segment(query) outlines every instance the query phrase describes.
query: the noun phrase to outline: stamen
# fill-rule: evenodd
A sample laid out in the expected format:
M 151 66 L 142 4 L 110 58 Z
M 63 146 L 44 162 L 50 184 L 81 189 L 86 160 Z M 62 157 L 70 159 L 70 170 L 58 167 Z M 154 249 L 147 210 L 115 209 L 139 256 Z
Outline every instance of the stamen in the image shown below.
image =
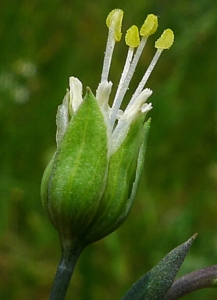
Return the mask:
M 120 92 L 123 88 L 124 83 L 128 72 L 129 70 L 133 55 L 134 51 L 135 46 L 137 48 L 140 43 L 140 41 L 138 27 L 134 25 L 128 29 L 125 37 L 125 41 L 126 43 L 129 47 L 126 60 L 124 67 L 118 87 L 113 103 L 112 108 L 110 114 L 110 123 L 112 128 L 114 124 L 116 119 L 117 114 L 121 105 L 121 99 L 119 96 Z
M 136 90 L 127 106 L 126 110 L 130 109 L 130 108 L 134 103 L 143 89 L 154 68 L 163 50 L 158 49 L 155 54 L 148 68 L 145 73 Z
M 106 81 L 108 81 L 108 76 L 111 63 L 112 56 L 114 48 L 116 42 L 120 41 L 121 37 L 121 30 L 123 15 L 123 11 L 119 9 L 113 9 L 109 14 L 106 21 L 106 25 L 107 25 L 109 29 L 107 42 L 103 65 L 103 68 L 101 78 L 101 82 Z
M 134 102 L 135 102 L 139 95 L 142 91 L 154 68 L 160 56 L 164 49 L 169 49 L 172 45 L 174 41 L 174 35 L 171 29 L 168 29 L 164 31 L 160 37 L 155 43 L 155 48 L 157 48 L 157 50 L 149 66 L 144 75 L 130 101 L 126 109 L 127 110 L 131 107 Z
M 156 16 L 152 14 L 149 14 L 146 18 L 140 30 L 140 34 L 142 37 L 141 41 L 134 56 L 133 60 L 128 73 L 127 76 L 126 82 L 127 86 L 129 85 L 130 81 L 131 80 L 135 70 L 138 63 L 138 61 L 143 51 L 148 38 L 148 37 L 156 32 L 158 25 L 158 20 Z
M 140 34 L 142 35 L 142 38 L 140 43 L 134 56 L 132 61 L 129 66 L 127 74 L 125 75 L 125 79 L 123 84 L 121 88 L 118 92 L 115 97 L 116 99 L 118 96 L 118 102 L 121 104 L 128 88 L 130 82 L 134 73 L 140 57 L 142 53 L 145 46 L 147 40 L 149 36 L 153 34 L 157 29 L 158 25 L 158 21 L 156 16 L 152 14 L 148 15 L 142 26 L 140 30 Z M 112 115 L 111 124 L 112 128 L 114 125 L 115 119 L 115 115 Z

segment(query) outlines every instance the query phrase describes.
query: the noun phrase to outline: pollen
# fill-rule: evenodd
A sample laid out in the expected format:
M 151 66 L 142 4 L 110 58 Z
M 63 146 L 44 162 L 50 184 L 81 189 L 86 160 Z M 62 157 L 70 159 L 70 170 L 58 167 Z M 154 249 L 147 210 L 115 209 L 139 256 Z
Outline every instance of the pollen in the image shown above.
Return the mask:
M 109 14 L 106 20 L 106 24 L 109 29 L 112 28 L 114 31 L 114 37 L 116 42 L 120 41 L 121 39 L 122 34 L 121 31 L 123 16 L 123 11 L 120 9 L 113 9 Z
M 140 30 L 140 32 L 141 36 L 148 37 L 156 32 L 156 31 L 158 27 L 158 20 L 157 16 L 153 14 L 149 14 L 146 18 L 143 25 L 142 26 Z
M 155 42 L 155 48 L 160 49 L 169 49 L 172 45 L 174 41 L 174 35 L 172 30 L 170 29 L 166 29 L 162 34 L 159 39 Z
M 137 26 L 134 25 L 132 26 L 128 29 L 125 37 L 125 41 L 128 46 L 134 48 L 138 47 L 139 43 L 140 45 L 139 31 Z

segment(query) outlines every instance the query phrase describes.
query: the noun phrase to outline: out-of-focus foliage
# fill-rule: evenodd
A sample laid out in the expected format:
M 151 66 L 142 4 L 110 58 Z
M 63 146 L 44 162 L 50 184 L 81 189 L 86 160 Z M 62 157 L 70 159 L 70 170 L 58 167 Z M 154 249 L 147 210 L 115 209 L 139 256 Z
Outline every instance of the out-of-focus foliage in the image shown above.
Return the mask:
M 121 228 L 108 237 L 88 247 L 80 258 L 69 289 L 67 299 L 120 299 L 133 282 L 157 263 L 166 253 L 196 232 L 199 234 L 179 274 L 185 273 L 217 262 L 217 126 L 217 36 L 217 2 L 210 0 L 189 1 L 185 0 L 164 1 L 156 0 L 100 1 L 62 0 L 7 0 L 0 3 L 0 174 L 0 298 L 8 300 L 47 299 L 60 256 L 60 248 L 57 234 L 46 218 L 41 206 L 39 194 L 40 181 L 45 167 L 55 147 L 55 116 L 57 107 L 61 102 L 68 84 L 68 77 L 72 75 L 77 76 L 86 85 L 95 90 L 99 81 L 107 33 L 105 18 L 111 9 L 118 7 L 125 11 L 123 31 L 134 23 L 140 27 L 147 13 L 156 13 L 159 17 L 160 27 L 157 34 L 151 37 L 131 86 L 132 92 L 153 55 L 154 38 L 158 37 L 163 29 L 171 27 L 175 34 L 175 44 L 169 51 L 165 51 L 147 85 L 155 91 L 152 97 L 154 108 L 148 115 L 153 119 L 149 137 L 144 174 L 136 201 L 131 214 Z M 119 78 L 127 49 L 123 44 L 117 44 L 110 79 L 115 83 Z M 203 290 L 184 298 L 200 300 L 217 297 L 217 290 Z

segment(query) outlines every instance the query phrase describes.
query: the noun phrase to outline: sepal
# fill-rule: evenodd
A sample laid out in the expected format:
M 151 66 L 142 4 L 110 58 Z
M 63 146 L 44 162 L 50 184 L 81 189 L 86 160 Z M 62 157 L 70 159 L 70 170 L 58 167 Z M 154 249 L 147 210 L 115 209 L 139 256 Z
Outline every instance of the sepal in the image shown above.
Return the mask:
M 86 236 L 88 241 L 92 242 L 101 238 L 111 233 L 121 225 L 128 215 L 132 206 L 141 176 L 144 164 L 144 158 L 148 134 L 150 125 L 149 121 L 144 124 L 144 116 L 142 115 L 132 123 L 126 138 L 116 152 L 110 157 L 107 181 L 106 188 L 99 205 L 97 213 L 90 227 L 90 230 Z
M 87 93 L 77 112 L 72 117 L 60 145 L 57 150 L 43 177 L 41 193 L 45 209 L 59 233 L 68 237 L 81 235 L 92 220 L 95 214 L 105 186 L 106 182 L 108 163 L 108 143 L 107 128 L 104 118 L 97 101 L 91 91 L 87 88 Z

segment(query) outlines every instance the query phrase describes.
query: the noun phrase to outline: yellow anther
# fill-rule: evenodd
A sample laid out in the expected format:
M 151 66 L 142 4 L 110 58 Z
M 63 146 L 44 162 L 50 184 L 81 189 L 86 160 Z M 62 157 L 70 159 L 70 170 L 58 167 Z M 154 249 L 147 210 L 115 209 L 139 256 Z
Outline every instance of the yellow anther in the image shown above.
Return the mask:
M 170 29 L 166 29 L 162 34 L 159 39 L 155 42 L 155 48 L 160 49 L 169 49 L 172 45 L 174 41 L 174 34 L 172 30 Z
M 109 28 L 113 27 L 114 33 L 114 37 L 116 42 L 120 41 L 121 39 L 122 34 L 121 31 L 123 15 L 123 11 L 120 9 L 113 9 L 109 14 L 106 20 L 106 24 L 108 28 Z
M 139 31 L 137 26 L 134 25 L 132 26 L 128 29 L 125 37 L 125 41 L 128 46 L 133 48 L 138 47 L 139 43 L 140 45 Z
M 147 37 L 155 33 L 157 29 L 158 25 L 158 20 L 157 16 L 153 15 L 155 14 L 150 14 L 146 17 L 146 21 L 145 19 L 144 23 L 141 28 L 140 31 L 141 36 Z

